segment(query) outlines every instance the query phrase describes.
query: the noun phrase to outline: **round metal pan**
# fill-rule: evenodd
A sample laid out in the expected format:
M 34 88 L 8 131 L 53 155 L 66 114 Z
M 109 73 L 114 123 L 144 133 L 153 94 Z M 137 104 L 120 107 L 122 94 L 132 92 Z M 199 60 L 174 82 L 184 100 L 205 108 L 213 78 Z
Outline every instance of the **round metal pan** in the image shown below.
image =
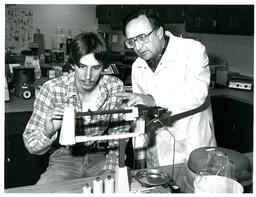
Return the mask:
M 156 169 L 144 169 L 146 170 L 142 170 L 136 173 L 135 176 L 136 180 L 140 182 L 143 186 L 149 187 L 163 185 L 169 183 L 171 179 L 169 175 Z

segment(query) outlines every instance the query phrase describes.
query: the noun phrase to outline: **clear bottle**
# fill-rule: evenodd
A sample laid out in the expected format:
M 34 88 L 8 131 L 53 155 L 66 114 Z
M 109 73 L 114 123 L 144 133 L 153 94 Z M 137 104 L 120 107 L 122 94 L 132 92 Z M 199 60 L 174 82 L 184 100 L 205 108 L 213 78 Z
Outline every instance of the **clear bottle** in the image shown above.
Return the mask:
M 42 75 L 40 66 L 39 57 L 38 56 L 34 56 L 32 62 L 32 64 L 35 69 L 34 72 L 35 70 L 35 75 L 36 79 L 40 79 Z
M 52 36 L 52 50 L 55 50 L 60 51 L 60 45 L 62 42 L 62 38 L 61 34 L 63 31 L 61 27 L 57 27 L 56 30 L 55 35 Z
M 61 29 L 61 31 L 60 35 L 61 39 L 60 44 L 60 50 L 64 52 L 66 52 L 66 40 L 67 38 L 63 31 L 62 27 Z
M 223 87 L 225 87 L 227 85 L 228 75 L 228 64 L 227 62 L 223 62 L 219 65 L 221 66 L 217 68 L 216 73 L 216 83 Z
M 40 65 L 43 64 L 45 64 L 45 57 L 44 53 L 41 53 L 39 59 L 40 57 Z

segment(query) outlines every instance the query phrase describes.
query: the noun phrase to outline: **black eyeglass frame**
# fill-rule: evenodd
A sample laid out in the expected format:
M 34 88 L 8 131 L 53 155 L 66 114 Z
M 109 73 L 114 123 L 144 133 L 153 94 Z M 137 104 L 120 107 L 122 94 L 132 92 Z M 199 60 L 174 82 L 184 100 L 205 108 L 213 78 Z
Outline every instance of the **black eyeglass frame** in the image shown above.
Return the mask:
M 131 38 L 125 40 L 125 44 L 127 48 L 131 49 L 135 47 L 135 43 L 137 40 L 140 44 L 144 44 L 148 42 L 149 40 L 149 36 L 156 30 L 155 28 L 153 29 L 147 34 L 143 33 L 144 34 L 140 34 L 135 37 Z M 128 40 L 129 41 L 132 40 L 134 41 L 134 46 L 132 46 L 128 44 Z M 145 38 L 145 39 L 144 41 L 140 41 L 138 38 L 142 36 L 146 37 Z

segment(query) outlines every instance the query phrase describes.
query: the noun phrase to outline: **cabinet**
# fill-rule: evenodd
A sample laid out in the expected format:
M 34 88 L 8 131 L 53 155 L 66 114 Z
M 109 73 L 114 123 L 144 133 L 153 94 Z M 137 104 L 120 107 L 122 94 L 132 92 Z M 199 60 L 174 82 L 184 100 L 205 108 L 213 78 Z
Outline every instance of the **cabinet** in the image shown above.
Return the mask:
M 238 35 L 254 35 L 254 9 L 253 5 L 194 5 L 190 5 L 185 7 L 185 29 L 187 32 L 200 33 L 225 34 Z
M 253 106 L 251 105 L 236 101 L 237 100 L 228 99 L 228 117 L 227 131 L 229 131 L 230 132 L 232 137 L 232 141 L 230 145 L 232 148 L 233 146 L 235 150 L 238 150 L 243 153 L 249 152 L 253 152 Z
M 126 16 L 135 11 L 141 9 L 152 9 L 158 12 L 161 22 L 166 23 L 180 23 L 184 22 L 184 6 L 178 5 L 97 5 L 96 8 L 96 16 L 98 19 L 98 23 L 101 24 L 110 24 L 111 29 L 114 30 L 121 30 L 122 28 L 122 21 Z
M 114 6 L 110 6 L 110 26 L 112 30 L 121 30 L 122 28 L 122 16 L 123 6 L 113 5 Z
M 134 11 L 138 9 L 138 6 L 134 5 L 108 5 L 110 6 L 106 6 L 103 8 L 99 8 L 105 11 L 98 12 L 98 14 L 97 15 L 99 24 L 110 24 L 111 31 L 112 30 L 122 30 L 122 22 L 125 17 Z M 102 18 L 107 18 L 108 20 L 101 20 L 99 19 L 104 19 Z M 97 5 L 96 10 L 99 9 Z
M 184 21 L 184 6 L 180 5 L 170 5 L 166 4 L 168 5 L 140 5 L 139 8 L 142 9 L 151 9 L 155 11 L 159 14 L 159 18 L 162 23 L 183 23 Z
M 45 170 L 48 165 L 48 160 L 49 156 L 48 153 L 41 155 L 34 155 L 28 152 L 24 145 L 22 134 L 29 119 L 31 115 L 31 112 L 16 112 L 14 113 L 6 113 L 5 116 L 5 162 L 4 166 L 5 172 L 5 189 L 10 188 L 22 186 L 35 184 L 40 177 L 40 176 Z
M 122 15 L 121 13 L 122 17 L 122 21 L 123 20 L 130 14 L 140 9 L 140 6 L 138 5 L 123 5 L 122 8 Z
M 97 5 L 96 8 L 96 16 L 98 19 L 98 23 L 101 24 L 108 24 L 110 21 L 110 7 L 107 5 Z
M 215 6 L 205 5 L 195 5 L 193 6 L 187 6 L 185 9 L 185 31 L 190 32 L 207 33 L 211 33 L 215 31 L 215 28 L 216 26 L 214 22 L 215 12 L 216 8 Z
M 183 23 L 184 21 L 184 6 L 180 5 L 162 5 L 158 6 L 157 10 L 159 14 L 160 19 L 162 23 Z
M 219 97 L 215 98 L 213 97 L 211 98 L 213 117 L 214 120 L 215 134 L 218 146 L 228 148 L 244 153 L 253 151 L 253 106 L 249 104 L 244 103 L 229 98 Z
M 217 6 L 216 9 L 216 31 L 221 34 L 227 34 L 248 35 L 253 35 L 254 29 L 254 10 L 253 6 L 247 5 L 240 6 L 238 5 L 226 6 L 222 5 L 224 6 Z
M 158 12 L 161 22 L 166 23 L 183 23 L 185 20 L 185 29 L 187 32 L 198 33 L 226 34 L 237 35 L 254 35 L 254 5 L 170 5 L 165 5 L 96 5 L 96 16 L 98 19 L 99 24 L 109 24 L 112 30 L 122 30 L 122 21 L 127 15 L 136 10 L 141 9 L 152 9 Z

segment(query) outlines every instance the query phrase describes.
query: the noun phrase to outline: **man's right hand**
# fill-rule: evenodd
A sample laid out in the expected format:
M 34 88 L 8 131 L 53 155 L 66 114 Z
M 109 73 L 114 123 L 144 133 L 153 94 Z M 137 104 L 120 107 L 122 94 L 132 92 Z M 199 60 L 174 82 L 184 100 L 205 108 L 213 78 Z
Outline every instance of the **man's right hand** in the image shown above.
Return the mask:
M 126 106 L 133 106 L 141 104 L 141 105 L 152 106 L 156 106 L 155 100 L 154 100 L 153 96 L 152 96 L 148 94 L 129 93 L 125 92 L 119 92 L 121 93 L 117 93 L 114 95 L 124 100 L 127 100 Z
M 63 116 L 64 109 L 60 108 L 54 108 L 56 109 L 52 109 L 48 110 L 46 117 L 45 125 L 45 129 L 44 134 L 49 138 L 51 138 L 54 134 L 55 132 L 61 128 Z

